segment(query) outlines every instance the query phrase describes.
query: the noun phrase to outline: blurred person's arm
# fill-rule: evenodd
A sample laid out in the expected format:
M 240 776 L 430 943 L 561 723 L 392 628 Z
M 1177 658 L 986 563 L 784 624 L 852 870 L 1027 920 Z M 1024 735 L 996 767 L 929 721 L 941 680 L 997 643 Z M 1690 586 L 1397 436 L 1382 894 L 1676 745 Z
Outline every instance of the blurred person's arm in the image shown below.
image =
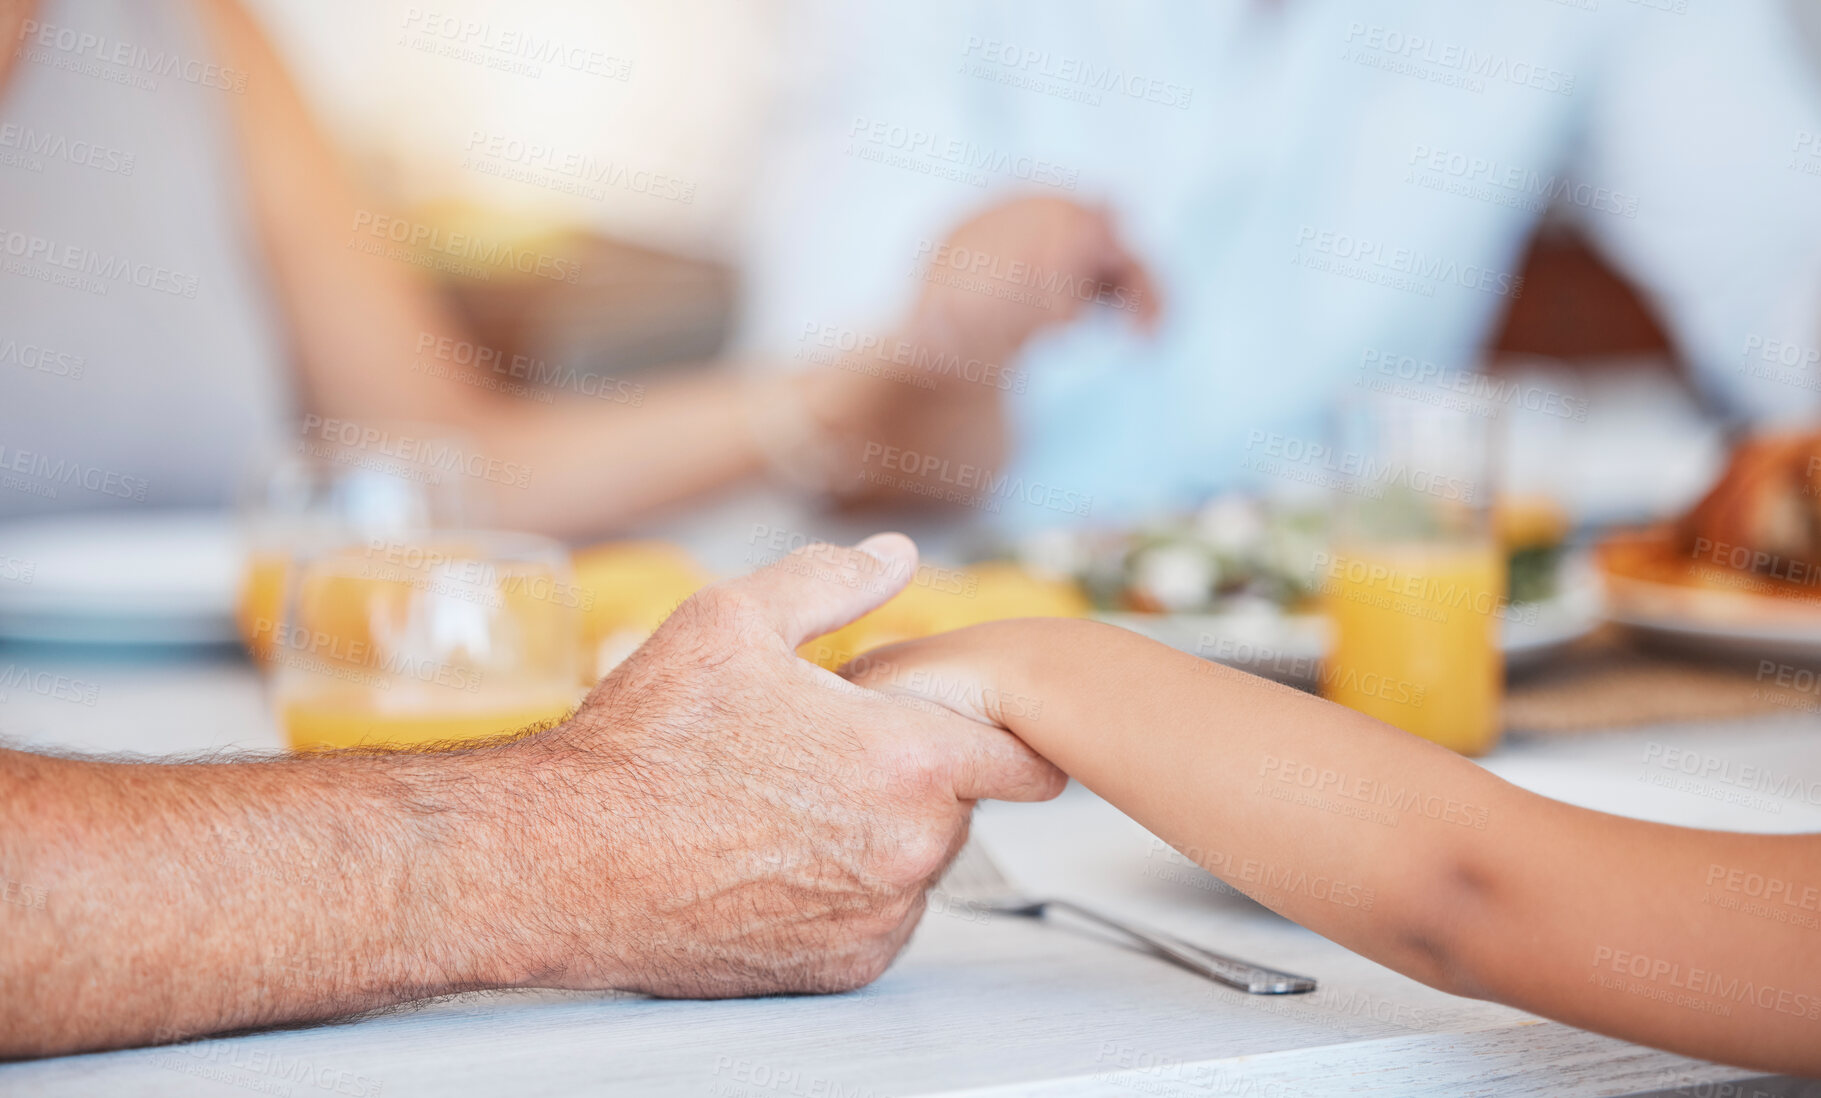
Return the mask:
M 1746 835 L 1659 825 L 1575 807 L 1518 788 L 1444 748 L 1312 695 L 1181 653 L 1111 625 L 1058 619 L 996 622 L 876 650 L 852 662 L 843 674 L 873 688 L 928 695 L 978 720 L 1005 727 L 1187 857 L 1259 902 L 1382 964 L 1453 994 L 1492 1000 L 1597 1032 L 1722 1062 L 1802 1074 L 1821 1072 L 1821 929 L 1812 917 L 1821 887 L 1821 835 Z M 1766 914 L 1740 909 L 1755 896 Z
M 1671 13 L 1647 5 L 1615 5 L 1597 16 L 1611 22 L 1598 71 L 1574 89 L 1587 106 L 1577 153 L 1568 166 L 1577 189 L 1562 207 L 1631 281 L 1644 289 L 1701 389 L 1730 418 L 1762 421 L 1815 421 L 1821 404 L 1821 63 L 1807 52 L 1783 0 L 1739 0 L 1722 6 L 1692 4 Z
M 598 532 L 779 465 L 809 464 L 842 486 L 859 480 L 853 457 L 869 444 L 935 451 L 958 463 L 995 461 L 1004 439 L 996 388 L 950 377 L 924 389 L 841 367 L 794 375 L 729 368 L 649 388 L 636 403 L 516 400 L 454 381 L 413 374 L 412 363 L 421 346 L 461 335 L 459 323 L 412 268 L 389 258 L 364 256 L 355 249 L 357 219 L 373 216 L 255 22 L 234 0 L 205 0 L 225 63 L 254 74 L 236 107 L 254 209 L 302 370 L 304 405 L 325 418 L 423 420 L 457 427 L 473 438 L 484 456 L 530 469 L 526 487 L 500 487 L 491 503 L 500 522 L 568 535 Z M 1083 279 L 1142 282 L 1142 272 L 1113 238 L 1103 215 L 1050 200 L 1028 200 L 981 219 L 994 247 L 1010 257 L 1036 255 Z M 1009 355 L 1035 329 L 1070 318 L 1082 305 L 1046 313 L 1017 305 L 985 309 L 933 287 L 894 339 L 965 356 Z

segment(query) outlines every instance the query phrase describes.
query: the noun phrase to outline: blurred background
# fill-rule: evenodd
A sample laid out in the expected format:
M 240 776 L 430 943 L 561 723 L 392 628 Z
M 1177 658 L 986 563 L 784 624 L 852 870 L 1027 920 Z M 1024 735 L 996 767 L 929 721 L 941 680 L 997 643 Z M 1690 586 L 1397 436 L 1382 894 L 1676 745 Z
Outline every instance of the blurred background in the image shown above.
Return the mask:
M 1807 0 L 1503 0 L 1470 15 L 1429 0 L 1229 0 L 1191 10 L 1105 2 L 894 5 L 803 0 L 637 3 L 339 0 L 218 3 L 43 0 L 14 7 L 17 46 L 0 97 L 2 446 L 0 631 L 22 644 L 244 640 L 267 665 L 311 612 L 297 601 L 313 575 L 331 605 L 367 605 L 360 643 L 377 643 L 374 591 L 343 583 L 348 545 L 414 591 L 461 559 L 577 591 L 579 682 L 610 669 L 693 588 L 820 538 L 851 539 L 887 524 L 916 534 L 929 563 L 894 606 L 805 654 L 832 665 L 875 643 L 1011 613 L 1097 613 L 1183 648 L 1336 693 L 1337 628 L 1404 650 L 1483 648 L 1478 674 L 1532 689 L 1481 691 L 1473 720 L 1511 728 L 1647 719 L 1675 707 L 1762 708 L 1759 679 L 1702 677 L 1697 700 L 1662 687 L 1717 659 L 1821 659 L 1805 570 L 1821 553 L 1812 431 L 1821 364 L 1821 6 Z M 1391 523 L 1399 539 L 1496 542 L 1498 569 L 1430 559 L 1418 578 L 1490 587 L 1472 636 L 1346 621 L 1347 555 Z M 565 676 L 522 640 L 497 675 Z M 545 685 L 516 715 L 562 711 L 564 690 Z M 550 539 L 536 544 L 449 538 L 479 527 Z
M 890 315 L 909 295 L 893 264 L 998 195 L 1032 189 L 1004 172 L 983 187 L 876 167 L 863 179 L 843 141 L 852 118 L 880 118 L 1020 155 L 1070 156 L 1070 197 L 1111 202 L 1136 231 L 1145 219 L 1139 174 L 1159 198 L 1183 184 L 1163 177 L 1173 162 L 1160 147 L 1130 156 L 1121 116 L 1172 115 L 1142 129 L 1161 143 L 1184 145 L 1237 92 L 1209 72 L 1232 37 L 1156 12 L 1133 18 L 1108 5 L 1012 6 L 990 17 L 940 3 L 912 18 L 870 4 L 843 10 L 814 3 L 602 5 L 542 1 L 502 10 L 481 0 L 427 4 L 251 1 L 315 109 L 375 195 L 430 222 L 490 224 L 502 235 L 562 235 L 586 271 L 581 284 L 444 278 L 443 287 L 484 344 L 613 375 L 671 364 L 696 364 L 727 349 L 790 353 L 814 311 L 859 327 Z M 1554 493 L 1591 519 L 1637 518 L 1689 505 L 1717 471 L 1725 449 L 1714 426 L 1763 415 L 1778 394 L 1753 406 L 1702 382 L 1704 371 L 1736 365 L 1678 335 L 1660 288 L 1610 256 L 1617 243 L 1584 201 L 1526 192 L 1528 224 L 1508 270 L 1524 290 L 1495 302 L 1470 339 L 1453 339 L 1440 358 L 1448 369 L 1478 368 L 1509 376 L 1549 375 L 1553 388 L 1573 390 L 1604 430 L 1576 430 L 1528 416 L 1509 470 L 1520 485 Z M 1667 85 L 1700 39 L 1684 3 L 1550 4 L 1510 4 L 1525 32 L 1618 68 L 1610 35 L 1637 35 Z M 1114 101 L 1086 107 L 965 73 L 967 41 L 985 36 L 1054 65 L 1082 59 L 1148 76 L 1164 70 L 1200 101 L 1179 112 Z M 546 66 L 535 75 L 489 67 L 482 53 L 464 60 L 446 34 L 452 22 L 602 47 L 626 66 L 623 80 Z M 666 201 L 624 186 L 580 184 L 553 170 L 507 178 L 484 156 L 484 141 L 500 139 L 674 177 L 690 190 L 686 201 Z M 1699 171 L 1728 205 L 1748 205 L 1765 178 L 1691 147 L 1686 165 L 1666 158 L 1649 168 Z M 837 254 L 803 208 L 828 199 L 847 209 L 822 211 L 837 225 L 860 209 L 884 244 Z M 1821 6 L 1776 0 L 1792 49 L 1810 69 L 1821 63 Z M 1682 103 L 1619 102 L 1639 136 L 1671 123 Z M 1158 266 L 1195 243 L 1164 228 L 1145 243 Z M 811 262 L 834 268 L 838 288 L 791 276 Z M 1458 111 L 1490 119 L 1502 110 L 1482 93 Z M 1576 107 L 1586 107 L 1602 78 L 1585 65 Z M 1596 125 L 1626 126 L 1625 118 L 1573 122 L 1575 142 Z M 1647 180 L 1628 215 L 1651 217 Z M 1220 5 L 1249 19 L 1275 4 Z M 1387 347 L 1387 353 L 1420 354 L 1421 337 Z M 1544 163 L 1494 166 L 1551 174 Z

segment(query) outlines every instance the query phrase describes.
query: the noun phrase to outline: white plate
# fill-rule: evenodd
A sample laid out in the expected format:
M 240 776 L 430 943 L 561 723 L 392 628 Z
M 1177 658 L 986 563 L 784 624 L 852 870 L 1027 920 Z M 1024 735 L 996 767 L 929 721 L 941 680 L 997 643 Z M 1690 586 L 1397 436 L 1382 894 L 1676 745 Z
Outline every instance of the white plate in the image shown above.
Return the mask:
M 225 512 L 94 513 L 23 520 L 0 525 L 0 639 L 125 645 L 190 645 L 223 643 L 235 640 L 234 609 L 246 554 L 237 523 Z
M 1821 619 L 1811 624 L 1786 621 L 1739 622 L 1709 622 L 1690 617 L 1654 612 L 1644 608 L 1628 607 L 1614 610 L 1611 615 L 1612 620 L 1660 643 L 1691 654 L 1703 654 L 1742 659 L 1775 659 L 1802 663 L 1811 667 L 1821 661 Z
M 1313 684 L 1330 641 L 1330 623 L 1319 614 L 1292 614 L 1250 609 L 1232 614 L 1150 614 L 1107 612 L 1095 615 L 1100 620 L 1126 628 L 1177 649 L 1287 683 Z M 1572 558 L 1563 564 L 1560 593 L 1542 602 L 1518 606 L 1502 624 L 1501 643 L 1508 669 L 1527 667 L 1548 657 L 1597 628 L 1604 616 L 1599 578 L 1585 558 Z
M 1731 658 L 1774 658 L 1811 664 L 1821 660 L 1821 605 L 1815 600 L 1754 592 L 1751 573 L 1736 573 L 1737 586 L 1689 585 L 1645 579 L 1622 573 L 1607 577 L 1607 617 L 1651 641 L 1690 653 Z

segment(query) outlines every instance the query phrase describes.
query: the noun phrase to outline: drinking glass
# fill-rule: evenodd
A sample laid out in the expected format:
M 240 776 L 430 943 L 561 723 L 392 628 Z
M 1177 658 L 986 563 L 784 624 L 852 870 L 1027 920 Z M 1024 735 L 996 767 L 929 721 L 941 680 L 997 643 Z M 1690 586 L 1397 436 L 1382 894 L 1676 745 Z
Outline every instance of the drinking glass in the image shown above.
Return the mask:
M 575 587 L 566 550 L 556 542 L 530 535 L 486 531 L 377 536 L 293 559 L 289 568 L 287 608 L 272 637 L 275 706 L 291 747 L 297 750 L 366 746 L 391 747 L 490 737 L 561 720 L 582 697 L 580 619 L 586 596 Z
M 312 417 L 298 424 L 294 445 L 261 466 L 242 493 L 240 508 L 245 523 L 248 554 L 235 614 L 241 638 L 257 662 L 267 665 L 272 657 L 272 631 L 283 611 L 286 595 L 284 586 L 293 557 L 374 536 L 390 536 L 413 530 L 462 528 L 476 521 L 465 477 L 437 456 L 465 452 L 463 439 L 438 425 L 392 421 L 367 425 Z
M 1506 565 L 1493 525 L 1500 429 L 1496 406 L 1456 393 L 1358 393 L 1337 405 L 1330 457 L 1336 469 L 1330 549 L 1318 559 L 1317 585 L 1334 634 L 1321 679 L 1324 696 L 1465 754 L 1478 755 L 1499 742 L 1503 668 L 1499 629 L 1507 610 Z

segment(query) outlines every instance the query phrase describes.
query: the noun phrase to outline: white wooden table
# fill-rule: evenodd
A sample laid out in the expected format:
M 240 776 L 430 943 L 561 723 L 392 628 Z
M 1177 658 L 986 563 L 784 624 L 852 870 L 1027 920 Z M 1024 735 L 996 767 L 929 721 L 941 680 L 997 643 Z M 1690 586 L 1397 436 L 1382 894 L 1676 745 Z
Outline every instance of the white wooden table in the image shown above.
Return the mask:
M 1224 951 L 1319 977 L 1318 993 L 1278 998 L 1243 996 L 1077 929 L 932 909 L 905 955 L 874 987 L 846 996 L 713 1002 L 665 1002 L 611 994 L 521 992 L 459 996 L 355 1023 L 0 1066 L 0 1095 L 317 1095 L 578 1094 L 705 1096 L 709 1098 L 875 1098 L 911 1094 L 1178 1095 L 1432 1095 L 1821 1094 L 1821 1084 L 1757 1081 L 1730 1091 L 1709 1086 L 1750 1074 L 1672 1056 L 1428 989 L 1274 916 L 1163 850 L 1140 828 L 1078 787 L 1050 805 L 985 805 L 976 834 L 1029 891 L 1084 898 Z M 0 685 L 0 736 L 17 746 L 166 753 L 230 747 L 269 749 L 279 744 L 255 674 L 235 657 L 142 660 L 0 646 L 0 681 L 25 681 L 16 669 L 65 675 L 95 686 L 92 704 Z M 1725 789 L 1671 782 L 1656 762 L 1671 747 L 1821 779 L 1821 717 L 1793 714 L 1724 725 L 1666 728 L 1510 744 L 1487 765 L 1520 784 L 1586 805 L 1664 821 L 1762 831 L 1821 830 L 1821 807 L 1797 799 L 1729 804 Z

